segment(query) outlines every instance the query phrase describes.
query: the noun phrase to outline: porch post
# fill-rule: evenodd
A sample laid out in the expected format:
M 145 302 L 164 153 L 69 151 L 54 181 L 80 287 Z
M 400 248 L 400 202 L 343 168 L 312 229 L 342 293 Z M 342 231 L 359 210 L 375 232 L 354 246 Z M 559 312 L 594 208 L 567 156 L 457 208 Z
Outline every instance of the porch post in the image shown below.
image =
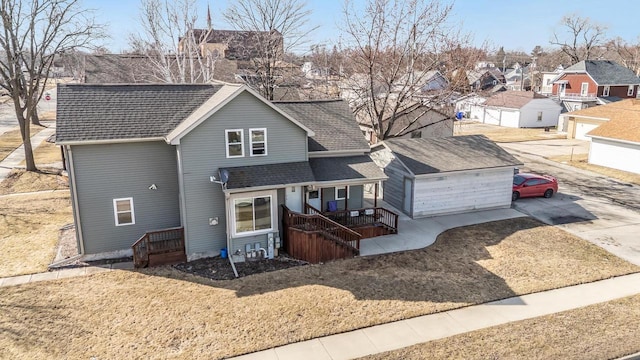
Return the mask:
M 345 211 L 348 210 L 348 204 L 349 192 L 349 188 L 347 187 L 344 189 L 347 190 L 345 196 L 345 209 L 344 209 Z
M 378 190 L 379 182 L 376 182 L 374 186 L 374 208 L 377 208 L 377 206 Z

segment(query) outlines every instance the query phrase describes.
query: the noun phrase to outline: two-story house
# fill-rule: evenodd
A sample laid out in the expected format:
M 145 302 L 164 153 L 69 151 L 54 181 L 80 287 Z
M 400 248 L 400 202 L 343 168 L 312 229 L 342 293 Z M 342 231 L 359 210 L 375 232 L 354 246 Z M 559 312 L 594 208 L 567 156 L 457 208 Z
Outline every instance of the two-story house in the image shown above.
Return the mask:
M 564 107 L 569 111 L 579 110 L 600 104 L 598 98 L 616 98 L 616 100 L 628 98 L 636 98 L 640 89 L 640 78 L 631 70 L 615 62 L 607 60 L 584 60 L 573 65 L 564 70 L 553 82 L 552 94 L 564 103 Z
M 78 246 L 81 253 L 95 258 L 130 255 L 135 241 L 134 256 L 142 256 L 174 240 L 180 243 L 182 256 L 191 259 L 223 253 L 226 249 L 240 260 L 258 254 L 271 257 L 284 237 L 283 226 L 294 213 L 300 232 L 324 231 L 329 228 L 354 236 L 358 235 L 318 213 L 329 211 L 334 220 L 377 218 L 378 208 L 363 209 L 363 184 L 376 184 L 387 178 L 368 156 L 369 149 L 347 104 L 341 100 L 271 103 L 245 85 L 166 84 L 128 85 L 73 85 L 58 86 L 58 108 L 57 141 L 66 154 Z M 325 234 L 325 240 L 338 241 L 339 233 Z M 303 213 L 314 213 L 314 218 L 306 223 Z

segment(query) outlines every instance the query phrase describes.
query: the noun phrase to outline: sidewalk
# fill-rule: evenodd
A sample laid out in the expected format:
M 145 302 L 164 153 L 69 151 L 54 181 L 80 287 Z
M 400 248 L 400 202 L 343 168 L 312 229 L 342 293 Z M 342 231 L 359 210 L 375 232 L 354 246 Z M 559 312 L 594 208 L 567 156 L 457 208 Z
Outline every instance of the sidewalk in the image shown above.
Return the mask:
M 21 285 L 24 284 L 45 281 L 82 276 L 116 270 L 134 270 L 133 262 L 122 262 L 120 263 L 108 264 L 97 266 L 87 266 L 74 268 L 55 270 L 47 272 L 3 278 L 0 278 L 0 287 Z
M 237 360 L 291 360 L 295 359 L 320 360 L 334 360 L 351 359 L 392 350 L 502 324 L 546 315 L 613 300 L 640 293 L 640 273 L 600 281 L 510 298 L 484 304 L 409 319 L 291 344 L 233 358 Z
M 18 168 L 21 167 L 20 164 L 24 159 L 24 145 L 22 144 L 7 156 L 4 160 L 0 161 L 0 182 L 4 180 L 14 168 Z M 39 132 L 35 135 L 31 137 L 31 142 L 33 150 L 34 150 L 45 140 L 55 133 L 56 129 L 54 123 L 53 126 L 44 129 Z

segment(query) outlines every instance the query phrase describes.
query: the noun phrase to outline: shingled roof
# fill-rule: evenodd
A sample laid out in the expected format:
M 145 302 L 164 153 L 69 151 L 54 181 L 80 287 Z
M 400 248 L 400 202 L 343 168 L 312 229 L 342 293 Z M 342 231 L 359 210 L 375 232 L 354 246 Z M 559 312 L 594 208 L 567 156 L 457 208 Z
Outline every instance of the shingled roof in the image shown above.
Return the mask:
M 287 102 L 273 101 L 274 105 L 282 109 L 314 132 L 315 136 L 309 138 L 309 152 L 320 151 L 338 151 L 361 150 L 368 152 L 369 146 L 358 125 L 351 110 L 346 102 L 342 100 L 313 100 L 311 101 L 293 101 Z
M 640 84 L 640 78 L 631 70 L 613 61 L 607 60 L 583 60 L 571 66 L 563 71 L 563 73 L 588 73 L 598 85 L 633 85 Z
M 58 88 L 57 121 L 58 121 L 56 142 L 67 142 L 156 138 L 164 137 L 190 114 L 220 89 L 222 85 L 168 84 L 103 85 L 60 84 Z
M 627 99 L 621 101 L 568 113 L 568 115 L 580 116 L 580 115 L 600 118 L 609 120 L 588 133 L 587 135 L 627 141 L 640 143 L 640 99 Z
M 523 164 L 510 154 L 483 135 L 468 135 L 442 138 L 418 139 L 397 139 L 385 140 L 385 144 L 402 163 L 415 175 L 431 174 L 458 171 L 514 166 Z
M 486 106 L 493 106 L 507 108 L 520 109 L 534 99 L 546 99 L 547 97 L 536 93 L 532 91 L 505 91 L 503 92 L 499 92 L 491 96 L 484 104 Z

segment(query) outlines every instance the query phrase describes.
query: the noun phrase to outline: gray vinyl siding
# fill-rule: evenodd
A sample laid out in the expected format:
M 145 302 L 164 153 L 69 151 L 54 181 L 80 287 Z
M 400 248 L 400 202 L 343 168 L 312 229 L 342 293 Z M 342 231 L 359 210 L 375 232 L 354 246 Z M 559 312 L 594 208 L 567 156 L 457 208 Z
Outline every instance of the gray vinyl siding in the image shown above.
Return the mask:
M 180 142 L 180 154 L 182 163 L 185 211 L 185 219 L 187 254 L 218 252 L 222 248 L 226 246 L 226 228 L 225 197 L 220 185 L 211 183 L 209 178 L 212 174 L 218 176 L 218 168 L 228 167 L 307 161 L 307 136 L 305 131 L 247 92 L 241 94 L 182 138 Z M 226 159 L 225 129 L 243 129 L 245 157 Z M 251 157 L 249 151 L 249 128 L 267 128 L 267 156 Z M 208 219 L 212 217 L 219 217 L 219 225 L 209 226 Z
M 403 207 L 404 195 L 404 177 L 414 177 L 407 173 L 397 159 L 394 158 L 385 168 L 384 171 L 388 178 L 387 180 L 383 182 L 383 200 L 397 209 L 401 210 L 405 208 Z
M 148 231 L 180 226 L 180 216 L 175 148 L 163 142 L 144 142 L 140 143 L 106 144 L 102 145 L 80 145 L 71 147 L 77 192 L 78 209 L 81 222 L 85 253 L 91 254 L 129 249 L 135 241 Z M 133 225 L 115 226 L 113 199 L 133 197 L 135 221 Z M 158 190 L 149 190 L 150 184 L 155 184 Z
M 347 203 L 349 209 L 359 209 L 363 208 L 363 185 L 354 185 L 349 187 L 349 197 Z M 326 188 L 322 188 L 322 203 L 323 211 L 328 210 L 328 202 L 335 200 L 335 187 L 330 187 Z M 338 200 L 338 210 L 345 210 L 345 200 Z

